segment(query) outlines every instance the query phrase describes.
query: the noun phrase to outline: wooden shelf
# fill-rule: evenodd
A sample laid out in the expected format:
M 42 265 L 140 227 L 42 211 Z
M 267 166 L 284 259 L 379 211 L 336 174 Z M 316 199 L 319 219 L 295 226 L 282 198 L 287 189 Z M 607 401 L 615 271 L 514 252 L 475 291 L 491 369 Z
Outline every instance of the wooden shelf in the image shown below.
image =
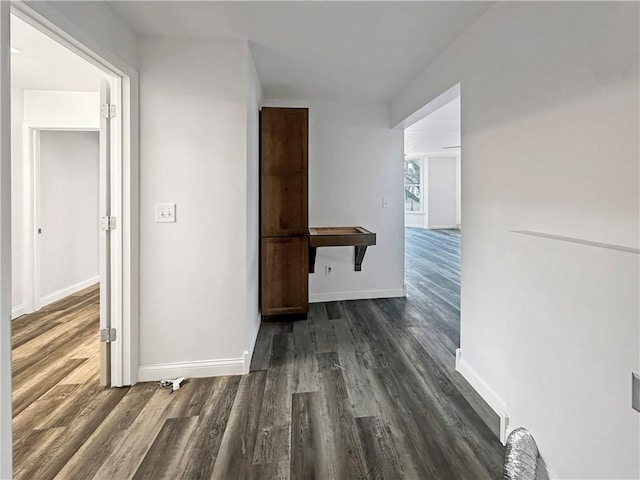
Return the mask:
M 347 227 L 317 227 L 309 228 L 309 272 L 314 274 L 315 266 L 316 251 L 318 247 L 355 246 L 354 259 L 354 271 L 361 271 L 361 265 L 366 252 L 367 247 L 376 244 L 376 234 L 362 227 L 356 226 L 351 226 Z

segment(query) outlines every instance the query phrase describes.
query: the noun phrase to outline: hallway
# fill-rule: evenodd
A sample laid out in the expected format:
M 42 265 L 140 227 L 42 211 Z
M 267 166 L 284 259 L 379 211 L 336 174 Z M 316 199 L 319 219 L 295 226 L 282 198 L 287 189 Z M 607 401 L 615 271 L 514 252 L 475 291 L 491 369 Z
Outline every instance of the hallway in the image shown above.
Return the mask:
M 190 379 L 174 394 L 158 388 L 157 383 L 142 383 L 130 388 L 102 389 L 97 386 L 97 368 L 89 350 L 96 348 L 97 289 L 68 300 L 40 316 L 51 321 L 47 324 L 15 320 L 16 411 L 14 421 L 16 432 L 14 457 L 16 478 L 112 478 L 321 479 L 395 479 L 442 478 L 501 479 L 503 449 L 495 435 L 497 419 L 453 368 L 459 332 L 456 295 L 459 236 L 452 232 L 408 232 L 408 298 L 348 301 L 312 304 L 308 320 L 285 323 L 262 323 L 249 375 Z M 52 362 L 53 350 L 45 345 L 55 337 L 48 332 L 60 332 L 58 343 L 67 354 L 64 359 Z M 72 323 L 84 325 L 75 345 L 69 330 Z M 45 374 L 36 372 L 37 360 L 55 367 Z M 488 419 L 489 428 L 476 411 Z M 64 313 L 77 312 L 65 320 Z

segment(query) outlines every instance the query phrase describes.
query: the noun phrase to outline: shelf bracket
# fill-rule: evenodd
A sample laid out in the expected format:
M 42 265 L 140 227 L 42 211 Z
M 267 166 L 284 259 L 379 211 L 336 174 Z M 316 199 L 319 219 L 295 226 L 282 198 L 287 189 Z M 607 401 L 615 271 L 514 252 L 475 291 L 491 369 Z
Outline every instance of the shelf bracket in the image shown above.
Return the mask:
M 356 271 L 361 271 L 361 267 L 367 248 L 367 246 L 360 246 L 356 245 L 355 248 L 354 269 Z
M 316 259 L 317 247 L 314 247 L 310 246 L 309 249 L 309 259 L 308 257 L 309 263 L 309 273 L 315 273 L 315 263 Z

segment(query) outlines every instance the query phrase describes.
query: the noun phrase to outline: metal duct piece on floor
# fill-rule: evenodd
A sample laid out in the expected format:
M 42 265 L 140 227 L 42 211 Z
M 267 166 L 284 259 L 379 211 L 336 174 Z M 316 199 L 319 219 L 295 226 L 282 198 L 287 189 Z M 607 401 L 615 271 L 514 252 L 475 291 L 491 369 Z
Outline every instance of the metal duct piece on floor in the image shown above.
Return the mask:
M 503 476 L 505 480 L 535 480 L 539 452 L 536 444 L 530 432 L 523 428 L 518 428 L 510 433 L 506 443 L 503 472 Z

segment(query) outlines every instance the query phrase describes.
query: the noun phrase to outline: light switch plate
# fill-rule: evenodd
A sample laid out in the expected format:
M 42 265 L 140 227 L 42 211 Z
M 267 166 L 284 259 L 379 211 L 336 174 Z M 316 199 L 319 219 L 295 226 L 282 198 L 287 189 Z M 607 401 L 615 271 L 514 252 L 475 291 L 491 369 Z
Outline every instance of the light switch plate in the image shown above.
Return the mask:
M 155 223 L 176 223 L 176 203 L 166 203 L 164 204 L 156 204 L 155 209 Z
M 640 412 L 640 376 L 632 372 L 632 406 L 636 411 Z

